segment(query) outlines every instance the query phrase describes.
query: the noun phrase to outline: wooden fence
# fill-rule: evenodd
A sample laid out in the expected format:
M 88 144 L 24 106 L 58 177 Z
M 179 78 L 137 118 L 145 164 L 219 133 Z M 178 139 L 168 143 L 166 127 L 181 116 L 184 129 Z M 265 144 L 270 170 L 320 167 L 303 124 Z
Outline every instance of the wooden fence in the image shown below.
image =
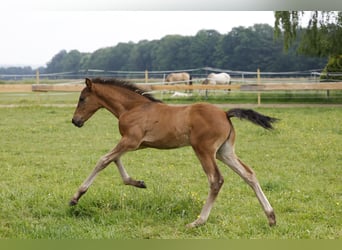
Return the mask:
M 256 84 L 245 84 L 223 85 L 200 85 L 202 84 L 188 85 L 180 84 L 176 85 L 154 84 L 136 84 L 147 91 L 175 91 L 198 90 L 227 90 L 251 92 L 257 92 L 257 102 L 259 106 L 261 103 L 261 92 L 274 91 L 288 91 L 311 90 L 326 90 L 328 96 L 330 90 L 342 90 L 342 82 L 334 82 L 332 83 L 278 83 Z M 78 84 L 6 84 L 0 84 L 0 92 L 63 92 L 79 92 L 83 89 L 85 85 L 80 83 Z
M 224 90 L 247 91 L 281 91 L 314 90 L 342 90 L 342 82 L 334 82 L 332 83 L 278 83 L 256 84 L 241 84 L 225 85 L 203 85 L 199 84 L 191 85 L 181 85 L 183 84 L 175 85 L 151 84 L 136 84 L 140 87 L 149 91 L 161 91 L 165 90 L 174 91 L 197 90 Z M 49 92 L 53 91 L 64 92 L 79 92 L 84 88 L 85 84 L 16 84 L 0 84 L 0 92 Z
M 20 84 L 0 84 L 0 93 L 3 92 L 32 92 L 32 89 L 33 91 L 32 85 Z

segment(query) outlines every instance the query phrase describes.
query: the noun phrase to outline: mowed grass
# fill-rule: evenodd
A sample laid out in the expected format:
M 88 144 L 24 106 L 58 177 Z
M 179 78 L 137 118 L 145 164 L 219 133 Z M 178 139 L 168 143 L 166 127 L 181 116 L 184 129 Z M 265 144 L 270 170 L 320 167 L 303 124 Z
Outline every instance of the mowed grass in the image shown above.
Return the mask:
M 237 132 L 236 151 L 241 159 L 255 170 L 261 184 L 277 215 L 277 226 L 270 228 L 263 212 L 252 190 L 229 168 L 219 163 L 225 182 L 206 225 L 193 229 L 188 229 L 184 226 L 197 217 L 207 195 L 208 189 L 207 179 L 198 161 L 190 147 L 167 151 L 150 149 L 127 153 L 121 158 L 131 176 L 145 181 L 148 189 L 140 189 L 123 185 L 114 163 L 101 173 L 76 207 L 69 207 L 68 202 L 79 186 L 92 170 L 99 157 L 115 146 L 120 137 L 116 118 L 104 110 L 99 111 L 80 130 L 70 123 L 74 108 L 43 107 L 0 108 L 0 132 L 1 138 L 0 161 L 0 239 L 137 239 L 156 238 L 179 239 L 321 239 L 342 239 L 342 152 L 342 108 L 308 108 L 256 109 L 260 112 L 280 118 L 275 131 L 266 131 L 248 122 L 232 118 Z

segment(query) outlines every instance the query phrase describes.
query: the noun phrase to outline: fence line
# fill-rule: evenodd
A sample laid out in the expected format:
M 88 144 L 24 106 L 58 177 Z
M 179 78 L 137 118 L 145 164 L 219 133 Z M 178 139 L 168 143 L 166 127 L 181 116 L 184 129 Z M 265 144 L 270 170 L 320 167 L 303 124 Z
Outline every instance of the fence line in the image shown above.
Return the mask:
M 116 76 L 120 75 L 124 76 L 137 75 L 144 76 L 147 74 L 150 76 L 156 76 L 170 73 L 175 72 L 193 72 L 194 75 L 205 77 L 208 73 L 215 72 L 225 72 L 233 76 L 241 76 L 241 78 L 248 77 L 256 77 L 257 73 L 256 71 L 236 71 L 227 69 L 223 69 L 210 67 L 201 67 L 201 68 L 173 70 L 153 71 L 143 70 L 145 71 L 119 71 L 111 70 L 93 69 L 81 70 L 74 72 L 44 73 L 39 72 L 40 78 L 83 78 L 89 76 L 94 76 L 98 75 L 103 77 L 106 76 Z M 305 76 L 318 77 L 322 75 L 327 75 L 327 73 L 320 73 L 323 69 L 312 69 L 310 70 L 301 71 L 283 72 L 260 72 L 261 76 L 266 77 L 272 77 L 281 76 L 285 77 L 294 76 Z M 9 80 L 20 80 L 28 78 L 33 79 L 36 77 L 36 74 L 27 74 L 23 75 L 11 74 L 0 74 L 0 79 Z M 335 72 L 329 72 L 327 76 L 342 76 L 342 71 L 341 73 Z
M 291 83 L 251 84 L 217 85 L 203 85 L 199 84 L 191 85 L 179 84 L 175 85 L 155 84 L 147 84 L 141 83 L 135 84 L 143 89 L 150 90 L 156 90 L 161 91 L 165 90 L 174 91 L 197 90 L 226 90 L 249 91 L 288 91 L 295 90 L 293 91 L 304 90 L 342 90 L 342 82 L 336 82 L 332 83 Z M 78 92 L 84 88 L 84 83 L 76 83 L 74 84 L 0 84 L 0 92 L 46 92 L 50 91 L 71 92 Z
M 80 71 L 76 73 L 82 75 L 74 75 L 75 72 L 64 72 L 58 73 L 40 74 L 38 70 L 35 75 L 30 75 L 36 84 L 0 84 L 0 92 L 47 92 L 51 91 L 60 92 L 80 92 L 84 87 L 84 80 L 79 78 L 90 77 L 107 77 L 107 74 L 125 74 L 126 80 L 134 83 L 147 91 L 180 91 L 205 90 L 207 97 L 209 91 L 223 91 L 223 90 L 247 92 L 256 92 L 258 99 L 258 105 L 261 105 L 261 96 L 262 92 L 320 90 L 327 91 L 327 97 L 330 90 L 342 90 L 342 82 L 320 82 L 320 70 L 315 70 L 288 72 L 259 72 L 235 71 L 206 67 L 203 68 L 168 71 L 109 71 L 94 69 L 90 69 L 86 71 Z M 177 84 L 165 84 L 164 79 L 166 73 L 181 71 L 193 72 L 200 71 L 205 71 L 204 77 L 192 77 L 193 85 Z M 199 84 L 205 79 L 207 72 L 228 72 L 232 77 L 232 85 L 205 85 Z M 63 82 L 52 84 L 42 84 L 44 78 L 48 78 L 60 79 L 51 82 Z M 133 75 L 139 77 L 135 79 L 126 77 Z M 164 74 L 163 77 L 154 77 L 159 74 Z M 331 74 L 328 75 L 338 75 L 338 73 Z M 16 75 L 16 79 L 20 78 Z M 0 78 L 5 75 L 0 75 Z M 303 77 L 304 75 L 310 77 Z M 26 77 L 29 75 L 23 75 Z
M 208 98 L 208 91 L 241 91 L 241 93 L 257 93 L 257 103 L 259 107 L 261 105 L 262 93 L 284 91 L 297 91 L 318 90 L 327 92 L 327 97 L 330 97 L 330 90 L 342 90 L 342 82 L 338 82 L 334 83 L 289 83 L 257 84 L 226 85 L 204 85 L 200 84 L 190 85 L 182 85 L 178 84 L 176 85 L 154 84 L 136 84 L 147 92 L 152 92 L 156 91 L 162 93 L 165 91 L 174 91 L 175 95 L 179 93 L 178 91 L 191 91 L 196 90 L 201 91 L 205 91 L 206 98 Z M 80 92 L 85 87 L 84 83 L 79 83 L 75 84 L 4 84 L 0 84 L 0 92 L 36 92 Z

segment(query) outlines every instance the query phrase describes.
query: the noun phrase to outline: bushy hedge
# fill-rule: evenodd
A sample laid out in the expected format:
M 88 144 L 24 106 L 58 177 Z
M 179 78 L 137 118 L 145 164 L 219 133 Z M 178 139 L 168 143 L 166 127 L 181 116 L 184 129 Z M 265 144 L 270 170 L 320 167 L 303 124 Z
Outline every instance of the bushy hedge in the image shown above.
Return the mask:
M 337 55 L 339 56 L 334 56 L 330 57 L 328 62 L 326 66 L 322 72 L 321 77 L 321 81 L 341 81 L 342 79 L 342 55 Z

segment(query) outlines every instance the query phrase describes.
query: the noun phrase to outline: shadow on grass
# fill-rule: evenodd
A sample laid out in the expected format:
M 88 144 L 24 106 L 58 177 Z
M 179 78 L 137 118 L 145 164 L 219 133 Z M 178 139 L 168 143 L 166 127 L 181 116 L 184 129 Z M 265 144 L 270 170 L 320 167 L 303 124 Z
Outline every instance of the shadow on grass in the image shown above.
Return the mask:
M 171 197 L 167 194 L 158 194 L 156 193 L 152 195 L 146 194 L 133 196 L 124 198 L 120 197 L 116 200 L 101 197 L 81 200 L 77 205 L 68 207 L 67 212 L 68 216 L 76 218 L 87 219 L 91 218 L 94 219 L 98 218 L 100 220 L 104 219 L 115 220 L 121 220 L 126 221 L 134 218 L 143 221 L 153 221 L 156 223 L 163 221 L 172 223 L 173 221 L 181 219 L 185 222 L 189 222 L 195 218 L 202 208 L 203 202 L 191 195 L 175 196 Z

